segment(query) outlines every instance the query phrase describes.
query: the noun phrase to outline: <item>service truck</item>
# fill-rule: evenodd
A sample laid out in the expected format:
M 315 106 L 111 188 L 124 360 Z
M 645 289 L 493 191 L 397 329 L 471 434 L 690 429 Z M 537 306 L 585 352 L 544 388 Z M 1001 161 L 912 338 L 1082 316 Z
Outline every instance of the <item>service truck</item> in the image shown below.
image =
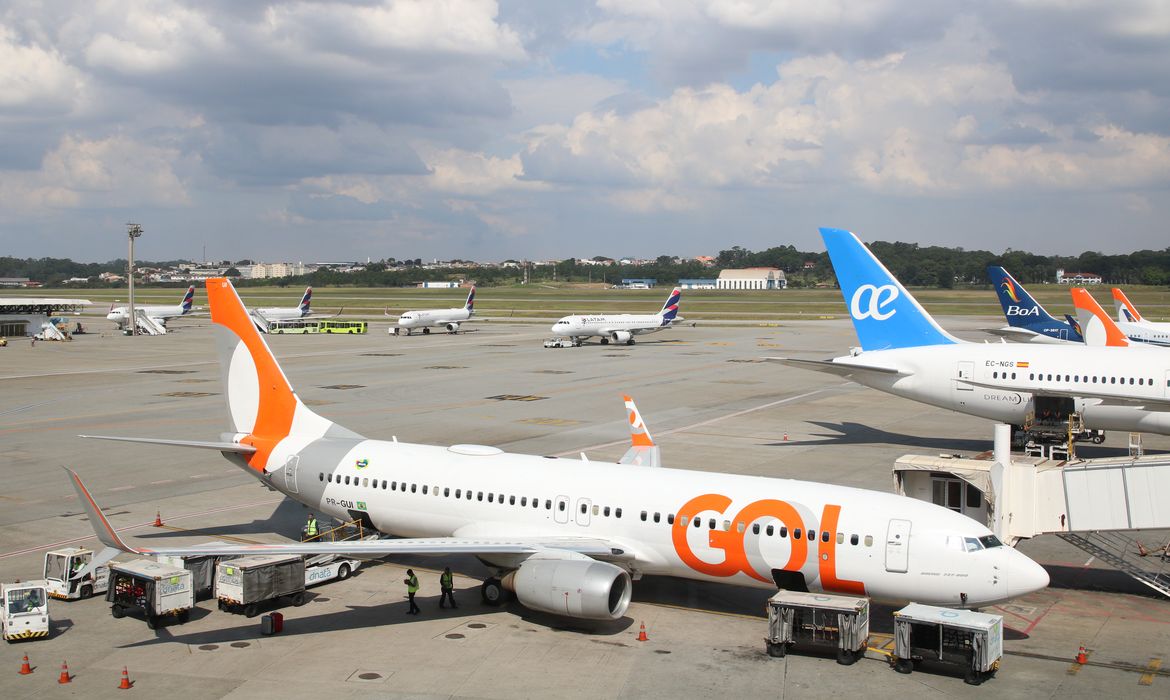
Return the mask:
M 101 565 L 81 576 L 76 575 L 92 560 L 94 553 L 89 549 L 73 547 L 69 547 L 50 551 L 45 553 L 44 574 L 48 596 L 64 600 L 87 599 L 98 593 L 104 593 L 108 588 L 109 570 L 107 565 Z
M 139 559 L 126 562 L 117 562 L 110 565 L 111 584 L 107 592 L 106 599 L 111 605 L 111 613 L 114 618 L 124 618 L 130 610 L 141 612 L 149 629 L 155 629 L 167 618 L 176 619 L 180 624 L 188 622 L 190 611 L 194 606 L 194 590 L 192 572 L 182 567 L 147 559 Z
M 215 593 L 220 610 L 232 612 L 241 612 L 248 617 L 254 617 L 259 613 L 261 605 L 271 600 L 286 598 L 296 607 L 305 604 L 305 566 L 304 557 L 297 555 L 276 555 L 253 555 L 220 562 L 216 569 Z
M 48 595 L 45 580 L 34 580 L 18 583 L 0 584 L 0 603 L 3 607 L 3 616 L 0 620 L 0 625 L 4 639 L 9 642 L 48 637 L 50 629 L 50 619 L 48 607 Z

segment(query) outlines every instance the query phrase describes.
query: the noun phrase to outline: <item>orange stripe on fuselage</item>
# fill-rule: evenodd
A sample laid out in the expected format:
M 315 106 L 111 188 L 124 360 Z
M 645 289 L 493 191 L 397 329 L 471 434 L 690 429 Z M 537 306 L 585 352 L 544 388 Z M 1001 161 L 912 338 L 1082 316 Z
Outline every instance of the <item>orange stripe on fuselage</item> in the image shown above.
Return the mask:
M 256 448 L 256 452 L 248 459 L 248 464 L 258 471 L 263 471 L 276 444 L 287 436 L 290 432 L 296 405 L 295 395 L 270 351 L 264 342 L 230 282 L 223 278 L 207 279 L 206 286 L 212 321 L 232 331 L 246 346 L 254 363 L 259 384 L 257 414 L 252 433 L 240 441 Z

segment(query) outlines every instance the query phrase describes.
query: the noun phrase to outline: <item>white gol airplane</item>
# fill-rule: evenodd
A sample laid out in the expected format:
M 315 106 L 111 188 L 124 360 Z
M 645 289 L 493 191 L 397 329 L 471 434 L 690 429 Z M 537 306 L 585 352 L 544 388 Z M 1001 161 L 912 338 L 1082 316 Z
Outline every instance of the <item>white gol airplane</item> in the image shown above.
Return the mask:
M 1114 300 L 1117 317 L 1117 325 L 1127 338 L 1138 343 L 1146 343 L 1157 346 L 1170 347 L 1170 323 L 1149 321 L 1141 315 L 1121 289 L 1112 288 L 1112 295 Z
M 681 290 L 676 286 L 658 314 L 572 315 L 561 318 L 550 328 L 553 335 L 572 338 L 574 345 L 579 346 L 586 337 L 599 336 L 602 344 L 615 343 L 634 344 L 636 335 L 656 332 L 668 328 L 677 323 L 681 323 L 684 319 L 678 315 L 681 298 Z
M 839 375 L 880 391 L 951 410 L 1014 425 L 1024 425 L 1026 417 L 1048 409 L 1065 416 L 1074 411 L 1082 415 L 1086 428 L 1170 434 L 1170 354 L 1154 349 L 1034 344 L 968 343 L 946 333 L 852 232 L 822 227 L 821 231 L 862 348 L 849 355 L 821 361 L 787 358 L 767 358 L 790 365 Z M 1112 326 L 1111 334 L 1120 335 L 1106 314 L 1101 321 Z
M 136 305 L 135 311 L 148 317 L 165 328 L 166 321 L 171 318 L 187 315 L 192 311 L 195 286 L 190 286 L 186 291 L 179 305 Z M 128 307 L 112 307 L 105 318 L 116 323 L 122 328 L 128 324 L 129 314 Z
M 1020 552 L 1002 545 L 986 527 L 967 517 L 930 503 L 885 493 L 810 482 L 646 466 L 651 438 L 630 402 L 631 450 L 616 464 L 506 453 L 492 446 L 460 444 L 446 447 L 367 439 L 311 411 L 299 400 L 227 279 L 209 279 L 207 285 L 226 386 L 231 430 L 215 442 L 135 438 L 106 438 L 216 450 L 268 486 L 318 511 L 343 520 L 361 518 L 381 532 L 404 539 L 276 544 L 213 543 L 188 547 L 133 547 L 119 538 L 76 475 L 70 473 L 93 526 L 107 549 L 92 560 L 99 564 L 124 551 L 146 554 L 246 554 L 279 553 L 379 556 L 395 554 L 474 555 L 496 571 L 481 587 L 484 602 L 499 604 L 511 591 L 526 608 L 574 618 L 621 619 L 630 603 L 632 582 L 644 575 L 664 575 L 758 587 L 847 592 L 893 602 L 911 600 L 937 605 L 977 607 L 1000 602 L 1044 588 L 1049 580 L 1045 570 Z
M 269 323 L 273 322 L 299 319 L 308 316 L 311 312 L 310 308 L 312 293 L 312 286 L 306 288 L 299 304 L 295 307 L 281 307 L 259 308 L 255 309 L 255 313 L 260 316 Z
M 457 308 L 408 311 L 399 316 L 397 326 L 391 326 L 387 331 L 393 335 L 398 335 L 405 331 L 405 335 L 411 335 L 414 329 L 421 328 L 423 334 L 430 334 L 430 327 L 444 327 L 448 333 L 457 333 L 461 323 L 469 321 L 475 312 L 474 308 L 475 286 L 472 286 L 463 307 Z

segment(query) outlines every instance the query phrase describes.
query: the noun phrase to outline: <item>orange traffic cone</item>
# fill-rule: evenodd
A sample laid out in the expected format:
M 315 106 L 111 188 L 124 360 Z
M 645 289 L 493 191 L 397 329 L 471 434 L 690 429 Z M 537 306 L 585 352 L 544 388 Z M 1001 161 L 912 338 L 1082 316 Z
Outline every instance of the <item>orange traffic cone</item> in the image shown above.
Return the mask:
M 23 658 L 22 666 L 19 671 L 19 675 L 27 675 L 32 673 L 33 671 L 30 665 L 28 657 L 26 653 Z
M 789 436 L 787 432 L 786 431 L 783 435 L 783 441 L 787 441 L 789 440 Z
M 649 640 L 648 639 L 644 622 L 640 624 L 640 630 L 636 641 L 644 642 Z
M 128 676 L 128 669 L 124 666 L 122 673 L 120 684 L 117 689 L 132 689 L 132 684 Z
M 1075 659 L 1076 663 L 1083 665 L 1087 663 L 1087 653 L 1085 647 L 1081 645 Z
M 154 527 L 163 527 L 163 522 L 161 519 L 161 512 L 156 510 L 156 518 L 152 525 Z
M 71 682 L 71 677 L 69 673 L 67 664 L 64 660 L 62 663 L 60 675 L 58 681 L 59 684 L 67 684 Z

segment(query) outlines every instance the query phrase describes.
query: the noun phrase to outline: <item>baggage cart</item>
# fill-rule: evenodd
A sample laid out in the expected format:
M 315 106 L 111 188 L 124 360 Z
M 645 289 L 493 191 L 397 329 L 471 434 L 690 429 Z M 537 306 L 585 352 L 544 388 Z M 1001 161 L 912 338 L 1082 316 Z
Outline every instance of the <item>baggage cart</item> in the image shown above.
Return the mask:
M 194 606 L 194 591 L 192 573 L 185 568 L 146 559 L 110 564 L 111 583 L 105 599 L 111 604 L 111 615 L 119 620 L 132 611 L 141 612 L 149 629 L 155 629 L 167 618 L 176 620 L 181 624 L 188 621 L 191 610 Z
M 929 660 L 963 667 L 967 684 L 977 685 L 993 676 L 999 667 L 1003 651 L 1003 635 L 1002 616 L 913 603 L 894 613 L 895 641 L 894 669 L 901 673 L 910 673 L 918 662 Z
M 782 590 L 768 600 L 767 609 L 769 629 L 765 640 L 767 654 L 774 657 L 784 657 L 791 645 L 798 645 L 836 650 L 837 662 L 843 665 L 851 665 L 864 656 L 869 636 L 869 603 L 868 598 Z
M 71 547 L 45 552 L 44 575 L 48 596 L 64 600 L 88 599 L 95 594 L 105 593 L 108 586 L 108 565 L 100 565 L 82 576 L 77 575 L 92 559 L 94 555 L 90 549 Z
M 156 561 L 187 569 L 192 575 L 194 593 L 197 601 L 213 597 L 216 567 L 219 562 L 232 559 L 232 556 L 204 555 L 194 555 L 180 556 L 155 554 Z M 207 544 L 227 544 L 219 541 Z
M 305 604 L 305 569 L 304 558 L 299 555 L 254 555 L 221 562 L 217 565 L 215 593 L 220 609 L 253 617 L 260 613 L 262 604 L 284 597 L 296 607 Z
M 21 583 L 0 584 L 0 604 L 2 611 L 0 626 L 4 639 L 8 642 L 48 637 L 51 624 L 48 607 L 48 595 L 45 580 L 35 580 Z

